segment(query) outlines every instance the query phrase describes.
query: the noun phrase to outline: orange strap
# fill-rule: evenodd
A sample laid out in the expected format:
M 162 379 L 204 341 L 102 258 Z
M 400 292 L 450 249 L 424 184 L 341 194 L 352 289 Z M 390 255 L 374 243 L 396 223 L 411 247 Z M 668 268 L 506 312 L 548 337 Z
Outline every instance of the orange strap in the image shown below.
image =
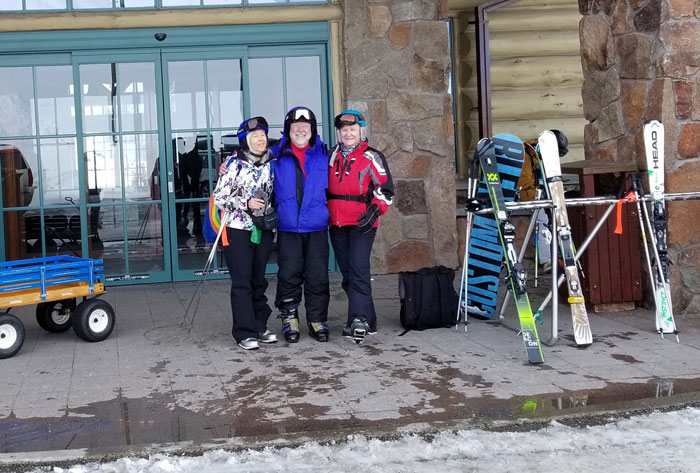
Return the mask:
M 229 242 L 227 238 L 227 228 L 225 227 L 222 232 L 221 241 L 222 239 L 222 244 L 224 247 L 229 246 Z M 222 224 L 224 223 L 223 221 Z
M 623 203 L 628 202 L 634 202 L 636 199 L 635 192 L 630 191 L 626 196 L 616 202 L 616 216 L 617 220 L 616 227 L 614 233 L 619 235 L 623 234 L 622 217 L 622 207 Z

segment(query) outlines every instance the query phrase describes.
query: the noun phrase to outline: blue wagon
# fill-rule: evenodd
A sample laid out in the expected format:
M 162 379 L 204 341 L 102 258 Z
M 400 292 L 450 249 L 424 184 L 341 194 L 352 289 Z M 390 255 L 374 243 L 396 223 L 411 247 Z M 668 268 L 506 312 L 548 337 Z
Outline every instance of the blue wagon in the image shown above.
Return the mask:
M 69 256 L 57 256 L 0 263 L 0 359 L 12 357 L 19 351 L 24 341 L 25 335 L 24 325 L 19 318 L 9 313 L 12 307 L 32 304 L 36 304 L 36 318 L 39 326 L 48 331 L 56 333 L 65 331 L 72 327 L 77 336 L 89 342 L 95 342 L 103 340 L 109 336 L 115 324 L 114 310 L 109 303 L 96 297 L 104 293 L 102 260 L 80 258 Z M 77 302 L 77 298 L 82 298 L 81 303 Z

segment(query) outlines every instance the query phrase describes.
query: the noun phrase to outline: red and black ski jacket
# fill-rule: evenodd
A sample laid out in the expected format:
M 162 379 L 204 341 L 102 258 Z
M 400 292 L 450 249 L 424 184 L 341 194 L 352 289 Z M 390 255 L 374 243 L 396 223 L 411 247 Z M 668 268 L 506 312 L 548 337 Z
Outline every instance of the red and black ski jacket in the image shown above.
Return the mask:
M 392 203 L 394 192 L 393 181 L 384 155 L 376 149 L 369 147 L 367 142 L 363 142 L 344 158 L 337 145 L 333 150 L 329 162 L 328 206 L 331 226 L 343 226 L 356 225 L 358 217 L 372 204 L 376 204 L 382 216 Z M 374 228 L 379 225 L 375 221 Z

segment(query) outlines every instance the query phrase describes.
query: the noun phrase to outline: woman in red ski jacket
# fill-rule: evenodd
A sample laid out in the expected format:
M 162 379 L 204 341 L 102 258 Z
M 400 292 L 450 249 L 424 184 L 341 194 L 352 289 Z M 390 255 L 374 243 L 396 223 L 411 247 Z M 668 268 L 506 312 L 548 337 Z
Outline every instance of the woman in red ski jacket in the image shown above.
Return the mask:
M 370 274 L 370 255 L 378 224 L 378 217 L 386 212 L 393 199 L 393 183 L 386 159 L 382 153 L 369 146 L 366 135 L 366 123 L 362 114 L 354 110 L 347 110 L 338 115 L 335 120 L 338 143 L 332 152 L 329 163 L 328 205 L 330 224 L 330 237 L 343 278 L 342 286 L 348 297 L 347 323 L 343 331 L 344 336 L 353 337 L 356 343 L 361 343 L 367 333 L 376 333 L 376 315 L 372 297 Z

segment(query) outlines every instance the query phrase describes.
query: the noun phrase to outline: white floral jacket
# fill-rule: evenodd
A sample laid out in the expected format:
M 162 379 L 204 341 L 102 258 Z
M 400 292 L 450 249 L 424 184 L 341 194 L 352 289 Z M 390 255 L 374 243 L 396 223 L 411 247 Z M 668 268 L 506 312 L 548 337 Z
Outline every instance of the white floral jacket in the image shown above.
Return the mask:
M 254 165 L 254 157 L 249 155 L 245 152 L 240 152 L 228 166 L 228 172 L 219 178 L 214 191 L 214 202 L 217 207 L 228 212 L 226 226 L 237 229 L 252 230 L 254 225 L 248 212 L 247 201 L 254 197 L 264 199 L 267 205 L 272 205 L 271 198 L 273 189 L 274 167 L 271 155 L 268 151 L 262 160 L 263 164 Z

